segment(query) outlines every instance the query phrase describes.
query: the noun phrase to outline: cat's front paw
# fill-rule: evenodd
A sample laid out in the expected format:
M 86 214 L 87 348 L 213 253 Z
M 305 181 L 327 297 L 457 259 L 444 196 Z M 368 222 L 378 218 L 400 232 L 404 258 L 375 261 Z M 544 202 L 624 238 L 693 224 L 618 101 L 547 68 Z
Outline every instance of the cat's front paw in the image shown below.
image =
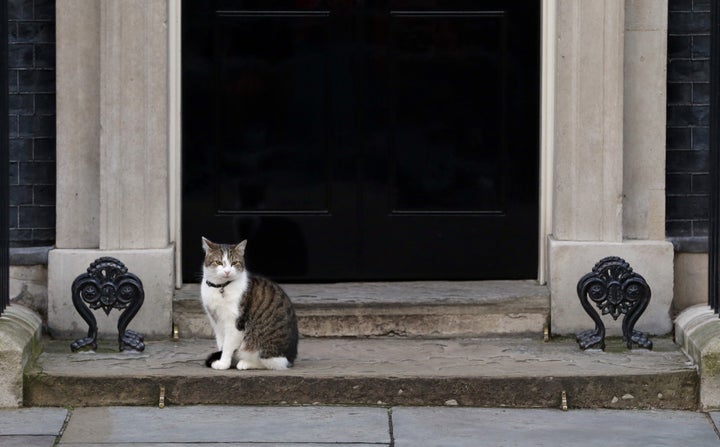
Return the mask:
M 221 360 L 217 360 L 213 362 L 212 362 L 211 366 L 213 369 L 220 370 L 225 370 L 229 369 L 230 365 L 230 362 L 225 362 Z
M 258 365 L 252 362 L 245 360 L 239 360 L 236 366 L 237 370 L 241 370 L 258 369 Z

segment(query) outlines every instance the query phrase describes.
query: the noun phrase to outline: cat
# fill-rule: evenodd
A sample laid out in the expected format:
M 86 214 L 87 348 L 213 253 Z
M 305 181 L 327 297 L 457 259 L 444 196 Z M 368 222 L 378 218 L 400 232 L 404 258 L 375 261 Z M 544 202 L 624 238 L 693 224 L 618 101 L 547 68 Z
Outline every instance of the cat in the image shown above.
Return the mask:
M 217 244 L 203 237 L 202 244 L 205 254 L 201 287 L 201 300 L 214 332 L 218 350 L 206 358 L 206 366 L 221 370 L 228 369 L 234 361 L 237 369 L 285 369 L 293 366 L 297 355 L 298 335 L 297 319 L 292 302 L 280 286 L 268 279 L 249 273 L 245 268 L 245 255 L 246 239 L 235 245 Z

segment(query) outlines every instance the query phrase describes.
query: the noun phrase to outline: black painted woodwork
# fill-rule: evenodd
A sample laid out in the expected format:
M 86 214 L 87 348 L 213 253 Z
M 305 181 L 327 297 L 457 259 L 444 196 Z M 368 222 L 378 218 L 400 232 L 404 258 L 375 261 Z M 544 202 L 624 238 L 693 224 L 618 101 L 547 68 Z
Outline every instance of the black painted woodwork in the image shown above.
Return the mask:
M 248 268 L 282 281 L 532 278 L 537 276 L 539 119 L 539 1 L 517 2 L 493 0 L 416 1 L 230 0 L 209 2 L 183 1 L 183 281 L 200 280 L 202 259 L 201 236 L 230 243 L 248 238 Z
M 8 111 L 9 105 L 8 92 L 8 5 L 7 0 L 0 0 L 0 113 L 6 118 L 0 121 L 0 315 L 9 303 L 9 165 L 9 134 Z

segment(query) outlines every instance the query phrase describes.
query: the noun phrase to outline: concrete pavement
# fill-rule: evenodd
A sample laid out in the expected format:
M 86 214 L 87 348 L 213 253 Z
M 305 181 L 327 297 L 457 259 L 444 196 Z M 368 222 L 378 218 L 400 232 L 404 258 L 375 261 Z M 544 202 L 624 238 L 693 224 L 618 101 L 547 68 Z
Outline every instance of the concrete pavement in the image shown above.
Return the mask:
M 516 409 L 451 407 L 405 407 L 291 406 L 180 406 L 167 408 L 137 407 L 33 408 L 0 410 L 0 447 L 49 447 L 55 445 L 63 447 L 122 447 L 219 446 L 315 446 L 340 445 L 346 446 L 443 447 L 481 447 L 574 446 L 592 447 L 651 446 L 656 447 L 686 445 L 696 447 L 720 446 L 716 425 L 720 423 L 720 413 L 706 413 L 666 410 L 588 410 Z

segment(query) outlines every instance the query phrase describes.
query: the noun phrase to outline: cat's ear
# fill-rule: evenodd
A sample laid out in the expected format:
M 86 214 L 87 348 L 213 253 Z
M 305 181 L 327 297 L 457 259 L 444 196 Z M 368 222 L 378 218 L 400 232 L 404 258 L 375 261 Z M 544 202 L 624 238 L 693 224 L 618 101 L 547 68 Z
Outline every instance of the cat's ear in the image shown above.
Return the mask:
M 206 238 L 204 237 L 202 237 L 202 246 L 204 251 L 207 252 L 208 250 L 216 248 L 216 244 L 215 244 Z
M 234 248 L 235 251 L 242 255 L 244 255 L 245 249 L 247 244 L 247 240 L 243 240 L 243 241 L 237 244 Z

